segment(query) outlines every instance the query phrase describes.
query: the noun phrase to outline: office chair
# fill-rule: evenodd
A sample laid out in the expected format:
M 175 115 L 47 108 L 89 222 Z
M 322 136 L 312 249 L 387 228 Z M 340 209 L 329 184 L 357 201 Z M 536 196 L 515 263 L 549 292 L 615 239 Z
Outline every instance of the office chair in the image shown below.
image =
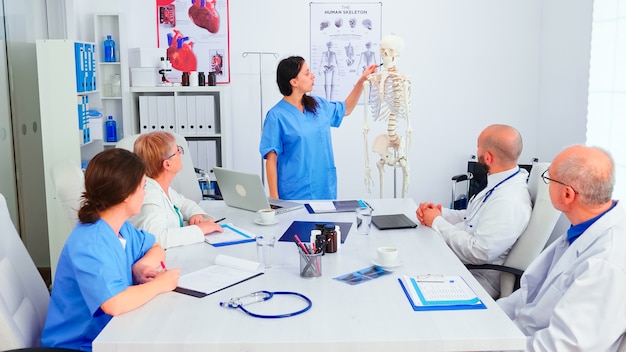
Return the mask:
M 487 172 L 483 166 L 478 161 L 476 155 L 471 155 L 467 165 L 467 173 L 455 175 L 451 178 L 452 182 L 452 194 L 450 208 L 458 210 L 466 209 L 470 199 L 485 188 L 487 184 Z M 520 167 L 523 168 L 530 173 L 534 163 L 538 162 L 538 158 L 533 158 L 531 164 L 519 164 Z M 457 194 L 458 186 L 463 181 L 465 186 L 464 193 Z
M 49 292 L 44 282 L 10 218 L 5 197 L 0 193 L 0 351 L 12 350 L 29 351 L 72 351 L 67 349 L 63 349 L 39 347 L 41 334 L 44 326 L 50 299 Z
M 72 160 L 65 160 L 53 165 L 52 171 L 52 179 L 59 199 L 65 211 L 70 225 L 69 230 L 73 229 L 78 220 L 78 212 L 80 205 L 82 194 L 85 190 L 84 185 L 84 175 L 78 163 Z
M 496 270 L 501 272 L 500 293 L 500 297 L 506 297 L 519 288 L 521 276 L 529 265 L 541 252 L 544 248 L 562 212 L 555 209 L 551 202 L 549 194 L 549 186 L 541 178 L 541 174 L 548 169 L 550 163 L 535 163 L 530 173 L 528 184 L 530 194 L 533 207 L 528 225 L 524 231 L 513 246 L 508 256 L 503 265 L 487 264 L 465 264 L 469 270 L 482 269 Z
M 172 188 L 189 199 L 197 203 L 202 200 L 202 193 L 191 157 L 186 139 L 182 136 L 172 132 L 176 139 L 176 143 L 184 148 L 185 152 L 181 157 L 182 157 L 183 168 L 181 170 L 175 177 L 171 184 Z M 133 136 L 126 137 L 119 141 L 116 145 L 117 148 L 122 148 L 133 152 L 135 141 L 139 135 L 131 135 Z

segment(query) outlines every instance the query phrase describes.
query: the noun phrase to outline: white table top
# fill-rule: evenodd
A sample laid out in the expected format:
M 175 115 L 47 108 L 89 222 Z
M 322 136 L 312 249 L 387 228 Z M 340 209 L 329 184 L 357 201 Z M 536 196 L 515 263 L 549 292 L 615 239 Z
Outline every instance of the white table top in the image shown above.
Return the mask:
M 327 253 L 322 260 L 322 278 L 300 278 L 299 273 L 299 255 L 294 242 L 278 242 L 275 249 L 274 266 L 263 275 L 203 298 L 197 298 L 173 292 L 160 295 L 140 308 L 112 319 L 93 343 L 93 351 L 299 351 L 422 351 L 501 350 L 524 349 L 526 339 L 433 230 L 422 226 L 415 229 L 380 231 L 373 227 L 370 236 L 356 234 L 354 213 L 309 214 L 303 209 L 279 215 L 277 225 L 261 226 L 254 223 L 255 213 L 228 207 L 220 201 L 205 201 L 200 204 L 215 218 L 226 217 L 226 221 L 259 235 L 276 235 L 278 239 L 294 220 L 349 222 L 354 223 L 345 242 L 336 253 Z M 413 275 L 430 274 L 461 275 L 488 307 L 483 310 L 427 311 L 413 311 L 397 280 L 401 274 Z M 219 302 L 261 290 L 274 291 L 294 291 L 306 294 L 313 302 L 313 308 L 301 315 L 279 319 L 261 319 L 251 317 L 238 310 L 219 307 Z M 167 249 L 167 266 L 181 268 L 181 275 L 210 265 L 217 254 L 226 254 L 256 261 L 256 244 L 250 243 L 215 248 L 203 243 Z M 353 286 L 332 278 L 371 266 L 378 246 L 394 246 L 400 249 L 401 266 L 392 274 Z M 271 300 L 245 307 L 259 314 L 273 314 L 289 312 L 304 307 L 300 300 L 291 296 L 278 296 Z M 375 215 L 402 213 L 415 220 L 415 203 L 410 199 L 371 200 Z

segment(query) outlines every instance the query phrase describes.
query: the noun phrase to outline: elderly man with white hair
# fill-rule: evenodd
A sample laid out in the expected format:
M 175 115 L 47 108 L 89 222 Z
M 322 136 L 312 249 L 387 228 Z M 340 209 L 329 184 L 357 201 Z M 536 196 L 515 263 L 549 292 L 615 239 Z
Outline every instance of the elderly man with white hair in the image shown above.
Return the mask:
M 578 145 L 567 148 L 557 155 L 550 167 L 542 176 L 544 182 L 549 183 L 550 198 L 555 208 L 563 212 L 571 223 L 571 227 L 540 254 L 527 269 L 521 280 L 521 288 L 509 296 L 498 300 L 499 305 L 527 337 L 526 351 L 618 351 L 626 329 L 626 213 L 622 205 L 611 199 L 616 176 L 611 156 L 602 149 Z

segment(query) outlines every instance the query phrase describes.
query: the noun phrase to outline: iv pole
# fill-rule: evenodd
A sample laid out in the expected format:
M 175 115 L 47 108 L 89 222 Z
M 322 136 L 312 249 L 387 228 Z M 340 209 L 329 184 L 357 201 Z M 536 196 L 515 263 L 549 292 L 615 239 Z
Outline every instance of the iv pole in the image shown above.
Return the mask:
M 262 59 L 263 55 L 271 55 L 275 58 L 278 58 L 278 53 L 270 52 L 251 51 L 247 51 L 242 53 L 242 57 L 245 58 L 249 55 L 258 55 L 259 61 L 259 82 L 260 104 L 260 113 L 261 131 L 262 133 L 263 119 L 263 78 Z M 263 185 L 265 185 L 265 165 L 262 157 L 261 162 L 261 176 Z

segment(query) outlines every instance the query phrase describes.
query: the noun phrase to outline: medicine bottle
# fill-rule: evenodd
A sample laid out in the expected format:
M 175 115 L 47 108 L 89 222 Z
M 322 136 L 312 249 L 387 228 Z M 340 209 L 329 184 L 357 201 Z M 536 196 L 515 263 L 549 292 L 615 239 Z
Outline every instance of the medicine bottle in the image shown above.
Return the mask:
M 216 84 L 216 76 L 215 72 L 209 72 L 208 81 L 208 86 L 215 86 Z
M 183 72 L 182 75 L 182 86 L 189 86 L 189 72 Z
M 206 78 L 204 72 L 198 72 L 198 80 L 199 86 L 205 86 L 206 84 Z
M 116 122 L 110 114 L 106 122 L 106 141 L 109 142 L 117 142 L 117 131 Z
M 120 74 L 114 74 L 111 79 L 111 85 L 110 96 L 115 97 L 121 97 L 121 79 Z
M 335 225 L 333 224 L 327 224 L 324 229 L 324 233 L 326 237 L 326 253 L 333 253 L 337 252 L 337 234 L 335 230 Z
M 104 61 L 107 62 L 116 62 L 116 54 L 115 41 L 113 40 L 111 35 L 107 35 L 107 39 L 104 42 Z

